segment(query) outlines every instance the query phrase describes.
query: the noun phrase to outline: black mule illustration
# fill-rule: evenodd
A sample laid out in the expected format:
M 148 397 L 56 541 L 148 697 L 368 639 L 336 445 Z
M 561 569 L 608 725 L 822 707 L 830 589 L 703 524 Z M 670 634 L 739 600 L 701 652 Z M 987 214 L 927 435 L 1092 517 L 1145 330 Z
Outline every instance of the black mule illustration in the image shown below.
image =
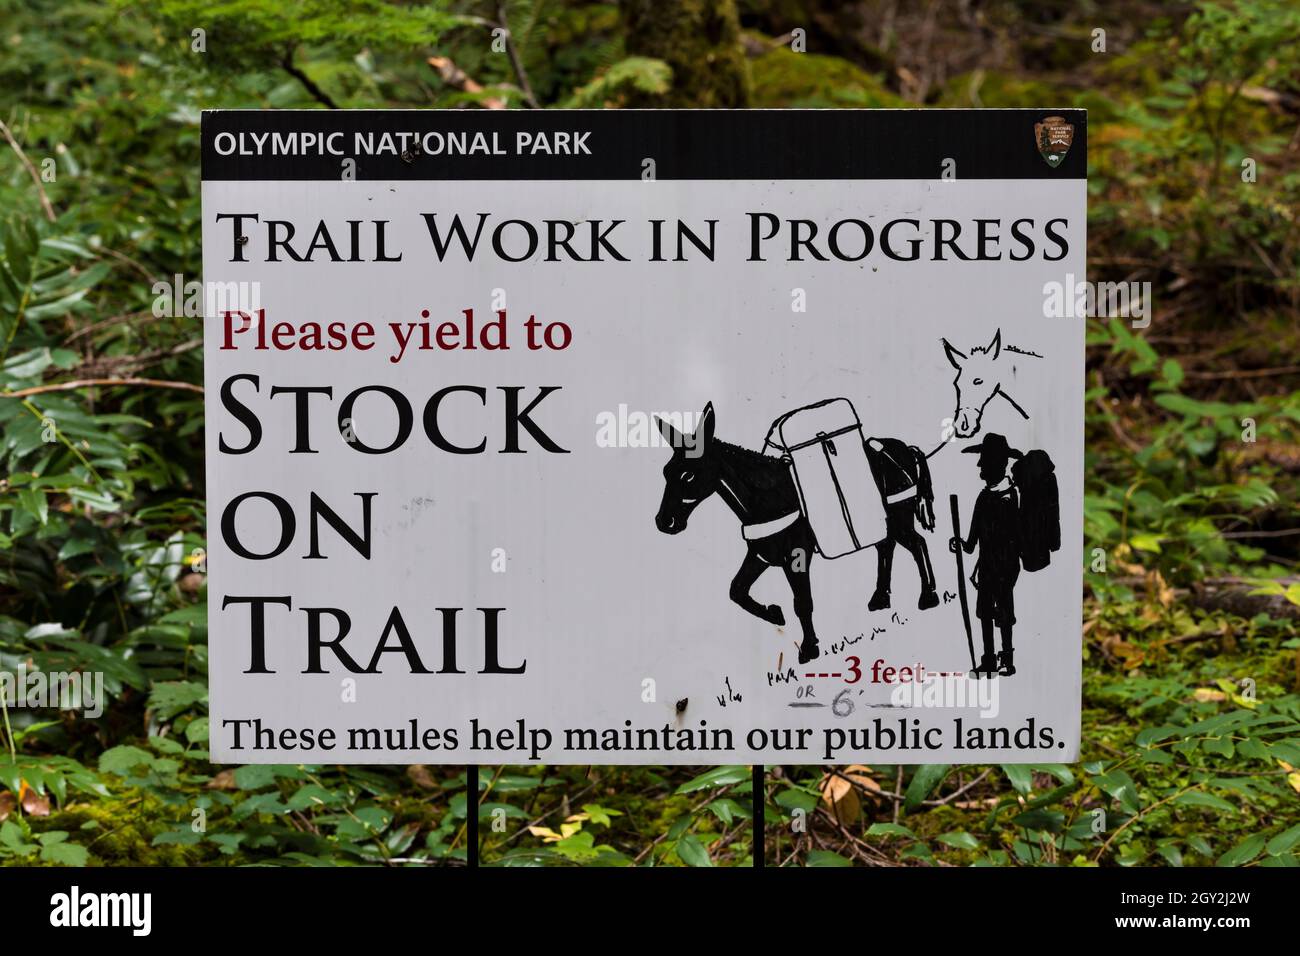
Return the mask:
M 954 533 L 948 548 L 957 555 L 959 588 L 964 619 L 967 613 L 961 554 L 980 551 L 971 580 L 978 592 L 975 613 L 981 624 L 982 656 L 976 663 L 971 644 L 972 676 L 1015 675 L 1013 629 L 1015 623 L 1014 592 L 1022 566 L 1031 573 L 1048 565 L 1051 553 L 1060 548 L 1059 502 L 1054 465 L 1044 451 L 1021 452 L 1009 446 L 1004 436 L 988 432 L 979 444 L 962 449 L 964 453 L 978 453 L 978 468 L 985 485 L 976 499 L 966 539 L 961 539 L 956 495 L 952 496 Z M 994 654 L 994 628 L 1000 633 L 1001 651 Z M 970 642 L 970 624 L 966 618 L 967 637 Z M 1017 460 L 1008 474 L 1008 462 Z
M 710 495 L 717 493 L 740 520 L 747 554 L 730 585 L 730 598 L 743 609 L 769 623 L 781 626 L 786 620 L 780 606 L 760 604 L 749 594 L 756 580 L 770 567 L 782 567 L 793 596 L 793 609 L 801 625 L 800 664 L 817 658 L 820 653 L 814 626 L 809 566 L 815 552 L 834 558 L 875 544 L 889 553 L 879 563 L 887 575 L 894 543 L 902 543 L 915 555 L 922 577 L 922 608 L 938 604 L 928 553 L 911 520 L 918 515 L 927 529 L 933 529 L 932 494 L 923 455 L 893 439 L 863 441 L 857 417 L 848 401 L 841 399 L 794 411 L 778 420 L 769 436 L 780 435 L 782 456 L 764 454 L 716 439 L 714 406 L 707 405 L 693 434 L 685 435 L 660 417 L 655 422 L 674 451 L 663 471 L 665 488 L 655 522 L 661 532 L 674 535 L 684 530 L 693 510 Z M 811 412 L 817 422 L 837 416 L 842 426 L 815 432 L 806 443 L 791 440 L 811 419 L 794 417 L 800 412 Z M 876 587 L 887 605 L 890 584 L 885 580 Z M 824 536 L 821 548 L 812 523 L 819 522 Z M 864 495 L 862 474 L 872 490 Z M 910 472 L 901 464 L 904 460 L 914 462 Z

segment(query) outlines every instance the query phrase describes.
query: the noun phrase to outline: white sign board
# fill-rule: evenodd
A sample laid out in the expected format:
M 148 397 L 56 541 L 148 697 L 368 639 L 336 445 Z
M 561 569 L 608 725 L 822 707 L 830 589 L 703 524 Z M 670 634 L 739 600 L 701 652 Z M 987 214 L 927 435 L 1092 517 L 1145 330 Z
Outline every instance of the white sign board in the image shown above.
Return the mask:
M 221 762 L 630 764 L 1060 762 L 1078 757 L 1082 541 L 1086 119 L 1082 111 L 212 112 L 203 116 L 203 239 L 205 284 L 212 758 Z

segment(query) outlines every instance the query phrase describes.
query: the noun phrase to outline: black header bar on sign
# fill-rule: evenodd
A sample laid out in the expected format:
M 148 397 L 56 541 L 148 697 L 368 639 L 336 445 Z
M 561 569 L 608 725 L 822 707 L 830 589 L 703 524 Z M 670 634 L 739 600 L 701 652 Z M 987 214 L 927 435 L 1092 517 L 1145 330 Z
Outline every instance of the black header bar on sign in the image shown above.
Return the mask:
M 670 180 L 892 179 L 1086 179 L 1086 111 L 1077 109 L 935 110 L 826 110 L 274 110 L 204 111 L 202 118 L 202 179 L 207 180 L 611 180 L 652 178 Z M 1044 158 L 1036 125 L 1049 118 L 1060 147 L 1061 119 L 1070 127 L 1068 151 L 1055 167 Z

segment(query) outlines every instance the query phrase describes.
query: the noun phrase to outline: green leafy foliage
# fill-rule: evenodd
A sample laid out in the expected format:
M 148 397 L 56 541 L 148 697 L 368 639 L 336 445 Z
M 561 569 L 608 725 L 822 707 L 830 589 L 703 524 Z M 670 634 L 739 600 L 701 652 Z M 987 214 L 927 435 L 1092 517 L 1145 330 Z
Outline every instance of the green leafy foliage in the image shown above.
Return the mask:
M 1044 32 L 1014 4 L 988 10 L 978 31 L 903 17 L 878 37 L 845 25 L 854 5 L 740 3 L 749 100 L 759 107 L 1085 106 L 1089 109 L 1091 278 L 1150 281 L 1156 310 L 1149 328 L 1105 316 L 1088 324 L 1083 764 L 1076 766 L 875 766 L 849 776 L 856 809 L 832 806 L 823 767 L 768 767 L 767 794 L 752 793 L 750 768 L 499 768 L 481 773 L 474 803 L 459 768 L 217 767 L 209 762 L 200 328 L 197 316 L 173 313 L 173 285 L 199 276 L 198 122 L 201 108 L 520 107 L 529 87 L 542 106 L 620 107 L 710 79 L 629 48 L 617 4 L 527 0 L 498 4 L 313 0 L 290 9 L 261 0 L 82 3 L 0 0 L 0 118 L 25 158 L 0 136 L 0 668 L 103 674 L 104 713 L 0 707 L 0 862 L 30 865 L 463 865 L 470 814 L 476 812 L 487 866 L 744 866 L 754 861 L 753 801 L 763 800 L 770 865 L 1295 866 L 1300 849 L 1300 687 L 1296 687 L 1300 376 L 1288 371 L 1300 346 L 1300 161 L 1294 149 L 1300 11 L 1283 0 L 1210 3 L 1136 28 L 1103 57 L 1089 51 L 1091 22 L 1072 12 Z M 1236 581 L 1249 606 L 1202 601 L 1207 581 Z M 788 22 L 809 24 L 807 53 L 792 49 Z M 505 27 L 515 55 L 492 46 L 493 30 Z M 1015 56 L 990 66 L 993 47 Z

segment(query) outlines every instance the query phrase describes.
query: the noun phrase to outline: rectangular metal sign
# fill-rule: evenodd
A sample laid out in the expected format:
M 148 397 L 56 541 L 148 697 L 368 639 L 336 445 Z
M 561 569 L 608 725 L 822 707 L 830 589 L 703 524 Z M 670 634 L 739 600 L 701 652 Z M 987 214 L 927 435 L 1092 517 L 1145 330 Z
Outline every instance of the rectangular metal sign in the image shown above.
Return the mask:
M 1077 110 L 648 112 L 642 111 L 209 111 L 202 125 L 212 759 L 220 762 L 629 764 L 1063 762 L 1079 755 L 1087 115 Z

